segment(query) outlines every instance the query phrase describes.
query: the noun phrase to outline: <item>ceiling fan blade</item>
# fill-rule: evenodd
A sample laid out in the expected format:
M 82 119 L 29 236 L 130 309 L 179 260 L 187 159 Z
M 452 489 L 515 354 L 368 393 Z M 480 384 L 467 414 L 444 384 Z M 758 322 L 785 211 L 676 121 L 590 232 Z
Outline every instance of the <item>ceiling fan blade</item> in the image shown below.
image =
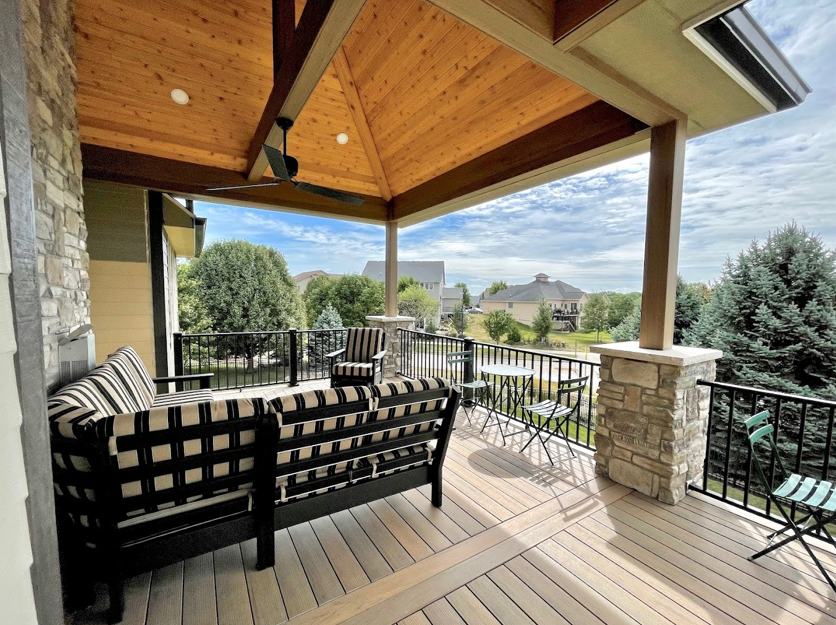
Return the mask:
M 357 205 L 363 204 L 364 200 L 360 197 L 329 188 L 304 182 L 295 182 L 296 188 L 301 191 L 322 196 L 342 202 Z
M 278 185 L 280 181 L 273 181 L 275 182 L 253 184 L 225 187 L 209 188 L 205 191 L 222 191 L 238 189 L 243 189 L 259 187 L 264 187 Z
M 282 152 L 275 148 L 266 144 L 263 144 L 263 150 L 275 177 L 287 181 L 291 180 L 288 172 Z

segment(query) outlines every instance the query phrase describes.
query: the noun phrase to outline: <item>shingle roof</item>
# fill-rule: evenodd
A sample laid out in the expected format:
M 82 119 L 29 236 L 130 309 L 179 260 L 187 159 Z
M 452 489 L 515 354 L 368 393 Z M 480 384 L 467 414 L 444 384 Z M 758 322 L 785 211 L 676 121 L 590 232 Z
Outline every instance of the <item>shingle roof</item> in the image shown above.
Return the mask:
M 342 277 L 343 274 L 330 274 L 320 269 L 316 270 L 302 272 L 298 274 L 293 277 L 294 281 L 298 283 L 303 280 L 313 276 L 325 275 L 333 278 L 337 278 Z
M 406 276 L 410 276 L 414 278 L 419 282 L 431 282 L 444 283 L 445 270 L 444 265 L 444 261 L 398 261 L 398 277 Z M 385 261 L 367 261 L 362 274 L 379 281 L 384 281 Z
M 442 290 L 442 298 L 462 299 L 463 295 L 463 289 L 460 287 L 444 287 Z
M 578 288 L 559 280 L 553 281 L 536 280 L 524 285 L 515 285 L 482 299 L 486 301 L 515 302 L 536 302 L 543 298 L 550 299 L 576 300 L 581 298 L 585 292 Z

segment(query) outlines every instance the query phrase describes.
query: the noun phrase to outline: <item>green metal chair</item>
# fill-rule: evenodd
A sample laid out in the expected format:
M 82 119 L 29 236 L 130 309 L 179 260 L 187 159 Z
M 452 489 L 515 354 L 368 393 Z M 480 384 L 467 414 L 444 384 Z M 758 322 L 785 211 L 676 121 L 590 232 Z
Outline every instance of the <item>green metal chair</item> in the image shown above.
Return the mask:
M 484 405 L 484 394 L 487 387 L 487 382 L 483 380 L 475 380 L 471 382 L 457 382 L 457 372 L 458 368 L 473 364 L 473 353 L 470 351 L 460 351 L 458 352 L 449 352 L 446 356 L 447 365 L 450 371 L 451 386 L 462 394 L 463 398 L 460 404 L 470 425 L 472 425 L 471 417 L 476 406 L 480 405 Z M 470 390 L 469 397 L 465 397 L 465 389 Z
M 573 457 L 575 456 L 568 439 L 568 423 L 573 414 L 577 417 L 581 403 L 581 398 L 588 380 L 588 376 L 579 377 L 560 381 L 555 397 L 547 399 L 532 405 L 523 406 L 524 411 L 528 412 L 530 425 L 536 430 L 533 435 L 520 451 L 524 451 L 536 437 L 540 440 L 553 467 L 554 462 L 548 449 L 547 442 L 553 435 L 563 439 Z
M 836 521 L 836 484 L 786 471 L 773 436 L 774 427 L 768 423 L 769 414 L 766 410 L 745 420 L 751 454 L 768 497 L 781 513 L 787 524 L 769 536 L 769 545 L 764 549 L 748 558 L 754 560 L 797 539 L 811 557 L 833 590 L 836 591 L 836 585 L 803 537 L 819 529 L 830 543 L 836 546 L 836 541 L 826 528 L 827 524 Z M 770 445 L 779 473 L 780 484 L 774 490 L 754 445 L 765 438 Z M 807 514 L 796 522 L 784 507 L 794 505 L 804 509 Z M 772 545 L 775 538 L 791 529 L 792 535 Z

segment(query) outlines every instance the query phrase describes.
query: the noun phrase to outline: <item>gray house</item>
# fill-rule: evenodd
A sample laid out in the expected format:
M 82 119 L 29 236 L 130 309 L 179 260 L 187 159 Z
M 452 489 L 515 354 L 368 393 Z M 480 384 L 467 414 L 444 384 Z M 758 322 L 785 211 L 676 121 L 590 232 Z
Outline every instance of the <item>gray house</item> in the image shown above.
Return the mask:
M 405 276 L 413 277 L 419 284 L 433 299 L 439 303 L 439 312 L 433 321 L 436 325 L 446 316 L 451 315 L 456 302 L 461 302 L 463 289 L 454 287 L 445 287 L 445 261 L 398 261 L 398 278 Z M 385 261 L 367 261 L 362 274 L 373 279 L 384 282 Z
M 550 281 L 548 275 L 539 272 L 531 283 L 520 285 L 513 285 L 492 295 L 483 296 L 481 302 L 483 310 L 487 313 L 493 310 L 505 310 L 521 323 L 528 325 L 532 322 L 538 305 L 541 299 L 545 299 L 552 309 L 554 318 L 567 329 L 577 329 L 583 307 L 589 301 L 589 296 L 585 291 L 560 280 Z

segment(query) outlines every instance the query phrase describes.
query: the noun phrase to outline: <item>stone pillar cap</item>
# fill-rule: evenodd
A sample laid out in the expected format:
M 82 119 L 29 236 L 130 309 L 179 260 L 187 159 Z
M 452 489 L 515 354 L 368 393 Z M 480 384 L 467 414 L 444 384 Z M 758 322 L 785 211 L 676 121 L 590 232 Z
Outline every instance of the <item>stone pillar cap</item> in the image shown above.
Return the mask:
M 606 356 L 660 364 L 672 365 L 681 367 L 719 359 L 724 355 L 721 350 L 680 346 L 676 346 L 667 350 L 656 350 L 639 347 L 638 341 L 631 341 L 608 344 L 602 344 L 590 346 L 590 351 Z
M 391 317 L 380 315 L 369 315 L 364 318 L 369 321 L 392 322 L 414 322 L 416 318 L 405 316 L 395 316 Z

